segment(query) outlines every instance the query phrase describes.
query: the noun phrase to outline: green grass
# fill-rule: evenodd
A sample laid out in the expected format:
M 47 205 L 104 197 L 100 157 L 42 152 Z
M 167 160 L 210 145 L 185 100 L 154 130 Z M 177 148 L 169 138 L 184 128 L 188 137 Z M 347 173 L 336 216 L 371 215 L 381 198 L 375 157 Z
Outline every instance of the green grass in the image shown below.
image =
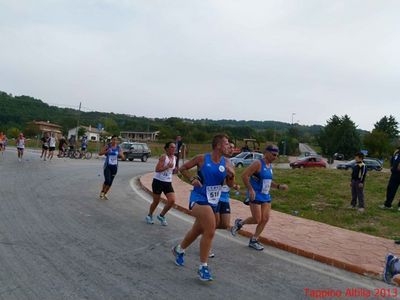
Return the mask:
M 396 210 L 389 211 L 379 209 L 378 206 L 384 202 L 387 184 L 390 174 L 381 172 L 372 171 L 368 173 L 366 181 L 365 192 L 365 202 L 366 210 L 363 214 L 346 208 L 350 205 L 351 198 L 350 183 L 350 171 L 346 171 L 329 169 L 298 169 L 292 170 L 274 169 L 274 182 L 289 184 L 289 192 L 273 190 L 271 193 L 273 197 L 272 208 L 278 211 L 290 214 L 298 210 L 298 216 L 336 226 L 373 235 L 392 239 L 400 237 L 400 213 Z M 242 170 L 236 169 L 237 181 L 241 186 L 241 192 L 245 192 L 241 177 Z M 232 193 L 231 197 L 244 201 L 244 195 L 237 197 Z M 397 201 L 395 201 L 393 206 L 397 206 Z

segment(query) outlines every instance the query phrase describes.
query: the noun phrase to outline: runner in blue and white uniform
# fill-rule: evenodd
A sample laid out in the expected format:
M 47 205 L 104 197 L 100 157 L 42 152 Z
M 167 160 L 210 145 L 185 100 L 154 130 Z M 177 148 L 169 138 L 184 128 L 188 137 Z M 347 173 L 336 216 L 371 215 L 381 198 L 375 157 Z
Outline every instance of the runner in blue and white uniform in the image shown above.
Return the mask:
M 236 235 L 237 231 L 241 229 L 244 224 L 257 224 L 255 232 L 249 242 L 249 247 L 253 248 L 260 251 L 265 248 L 258 241 L 259 237 L 266 225 L 269 219 L 271 207 L 271 201 L 270 188 L 276 188 L 282 190 L 288 190 L 288 186 L 285 184 L 278 184 L 271 179 L 273 179 L 272 162 L 277 158 L 279 151 L 278 147 L 274 145 L 268 145 L 265 149 L 263 158 L 255 161 L 248 167 L 244 171 L 242 175 L 242 179 L 248 191 L 247 194 L 249 201 L 250 208 L 252 216 L 244 220 L 240 219 L 236 219 L 234 225 L 231 229 L 232 235 Z
M 23 155 L 25 146 L 25 139 L 23 135 L 23 133 L 20 133 L 17 139 L 16 138 L 16 143 L 18 158 L 18 159 L 21 163 Z
M 108 200 L 107 193 L 109 190 L 117 173 L 118 167 L 118 157 L 121 157 L 122 161 L 125 158 L 121 148 L 118 144 L 118 140 L 116 135 L 113 135 L 111 139 L 111 143 L 105 146 L 99 153 L 99 155 L 105 155 L 106 157 L 104 165 L 104 176 L 105 180 L 100 194 L 100 199 L 104 199 Z
M 225 181 L 221 190 L 221 196 L 215 213 L 216 223 L 216 229 L 226 229 L 230 228 L 230 217 L 231 213 L 230 206 L 230 191 L 231 189 Z M 230 162 L 229 158 L 232 156 L 234 145 L 230 143 L 228 150 L 228 152 L 225 156 L 226 162 L 233 166 Z M 240 186 L 235 183 L 233 185 L 233 189 L 238 190 L 240 189 Z
M 174 142 L 167 142 L 164 147 L 166 154 L 162 155 L 159 160 L 155 168 L 155 172 L 152 183 L 153 201 L 149 208 L 149 212 L 145 219 L 148 224 L 154 224 L 153 218 L 153 214 L 160 201 L 161 195 L 163 192 L 167 198 L 167 203 L 164 207 L 161 213 L 156 217 L 160 221 L 161 225 L 166 226 L 168 225 L 166 220 L 165 215 L 175 203 L 175 194 L 174 190 L 172 186 L 172 175 L 176 165 L 176 158 L 174 154 L 176 146 Z
M 192 213 L 195 218 L 195 222 L 190 230 L 186 235 L 181 243 L 176 246 L 172 249 L 175 257 L 175 263 L 180 266 L 184 266 L 184 259 L 185 251 L 201 234 L 200 247 L 200 265 L 198 271 L 199 276 L 202 281 L 208 281 L 213 280 L 208 268 L 208 258 L 216 228 L 216 225 L 214 212 L 216 211 L 220 197 L 223 183 L 226 177 L 229 185 L 233 185 L 234 177 L 234 170 L 226 161 L 223 155 L 228 151 L 229 145 L 228 139 L 226 135 L 216 135 L 213 139 L 212 144 L 213 152 L 206 154 L 197 156 L 180 167 L 181 174 L 189 180 L 194 187 L 191 193 L 189 207 Z M 196 166 L 198 170 L 198 175 L 192 177 L 189 170 Z

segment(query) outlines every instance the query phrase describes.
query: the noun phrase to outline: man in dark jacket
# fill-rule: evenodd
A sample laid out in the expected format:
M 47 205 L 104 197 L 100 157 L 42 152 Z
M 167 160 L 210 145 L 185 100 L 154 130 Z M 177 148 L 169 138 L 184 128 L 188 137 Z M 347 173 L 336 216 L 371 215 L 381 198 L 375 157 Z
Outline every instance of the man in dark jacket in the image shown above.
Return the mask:
M 389 209 L 392 207 L 392 203 L 394 199 L 395 195 L 400 184 L 400 146 L 399 146 L 394 153 L 392 157 L 390 162 L 391 166 L 391 175 L 388 183 L 386 195 L 386 200 L 384 204 L 384 205 L 379 206 L 384 209 Z M 400 202 L 399 205 L 398 209 L 400 212 Z
M 363 161 L 364 155 L 361 151 L 355 154 L 355 164 L 352 169 L 351 181 L 350 185 L 352 194 L 351 208 L 356 208 L 357 202 L 358 198 L 358 211 L 363 213 L 365 208 L 364 199 L 364 186 L 367 170 L 366 166 Z

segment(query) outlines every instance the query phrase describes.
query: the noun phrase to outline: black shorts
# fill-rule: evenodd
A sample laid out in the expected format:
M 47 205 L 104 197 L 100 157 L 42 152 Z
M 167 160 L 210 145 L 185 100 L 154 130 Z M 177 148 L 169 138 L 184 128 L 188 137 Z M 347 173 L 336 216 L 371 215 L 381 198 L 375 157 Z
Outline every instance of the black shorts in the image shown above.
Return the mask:
M 44 150 L 48 150 L 49 149 L 48 146 L 42 145 L 42 149 Z
M 55 147 L 49 147 L 49 151 L 54 151 L 55 149 Z
M 228 202 L 223 202 L 219 201 L 216 211 L 216 213 L 223 214 L 228 214 L 232 213 L 230 211 L 230 203 Z
M 161 181 L 157 179 L 153 178 L 152 187 L 152 192 L 155 194 L 159 195 L 163 192 L 166 196 L 168 193 L 174 193 L 174 190 L 171 182 L 167 182 Z

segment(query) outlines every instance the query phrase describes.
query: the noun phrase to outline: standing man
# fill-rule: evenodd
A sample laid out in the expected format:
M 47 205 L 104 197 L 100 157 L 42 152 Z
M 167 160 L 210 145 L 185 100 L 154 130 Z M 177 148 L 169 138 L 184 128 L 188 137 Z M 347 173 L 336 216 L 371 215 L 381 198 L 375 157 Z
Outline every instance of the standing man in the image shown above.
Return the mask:
M 394 153 L 392 157 L 390 162 L 391 168 L 391 175 L 388 183 L 386 195 L 386 200 L 384 204 L 380 206 L 380 208 L 385 209 L 391 209 L 393 200 L 394 200 L 395 195 L 400 184 L 400 146 L 399 146 Z M 399 203 L 398 209 L 400 212 L 400 201 Z
M 179 161 L 181 148 L 183 143 L 182 140 L 182 138 L 179 134 L 176 138 L 175 143 L 175 152 L 174 154 L 176 158 L 176 166 L 174 171 L 175 175 L 178 171 L 179 167 Z

